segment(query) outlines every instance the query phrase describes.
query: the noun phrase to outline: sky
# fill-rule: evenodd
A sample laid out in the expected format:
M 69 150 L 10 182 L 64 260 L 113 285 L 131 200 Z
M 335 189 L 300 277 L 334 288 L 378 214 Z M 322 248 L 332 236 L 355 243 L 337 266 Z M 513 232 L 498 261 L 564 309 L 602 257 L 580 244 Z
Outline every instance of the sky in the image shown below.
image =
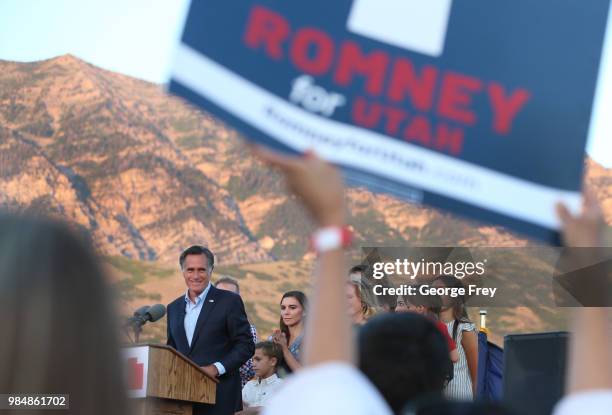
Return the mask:
M 175 47 L 180 37 L 190 0 L 0 0 L 0 59 L 25 62 L 46 59 L 69 53 L 102 68 L 158 83 L 165 83 L 169 77 L 171 62 Z M 592 158 L 607 167 L 612 167 L 612 23 L 608 31 L 594 115 L 592 122 L 587 151 Z
M 180 37 L 190 0 L 0 0 L 0 60 L 31 61 L 46 59 L 69 53 L 97 66 L 154 82 L 163 83 L 169 78 L 170 65 L 174 49 Z

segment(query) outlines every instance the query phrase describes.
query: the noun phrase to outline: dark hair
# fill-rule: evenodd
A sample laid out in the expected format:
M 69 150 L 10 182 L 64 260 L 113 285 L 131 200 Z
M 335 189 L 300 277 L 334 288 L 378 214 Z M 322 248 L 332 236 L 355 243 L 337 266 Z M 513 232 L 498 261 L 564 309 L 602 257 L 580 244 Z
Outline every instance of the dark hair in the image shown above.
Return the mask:
M 412 305 L 416 307 L 420 306 L 425 307 L 428 312 L 438 317 L 442 307 L 442 298 L 438 295 L 425 295 L 421 294 L 420 289 L 423 284 L 415 285 L 415 294 L 411 295 L 406 295 L 402 296 L 405 302 Z
M 270 358 L 276 358 L 277 360 L 276 369 L 280 366 L 283 360 L 283 356 L 281 347 L 277 344 L 271 341 L 262 341 L 255 344 L 255 349 L 261 349 L 264 354 L 265 355 Z
M 456 297 L 448 297 L 451 302 L 450 308 L 452 308 L 454 321 L 452 331 L 452 336 L 453 340 L 456 340 L 458 327 L 459 323 L 464 322 L 470 322 L 465 305 L 465 295 L 459 295 Z M 446 288 L 464 288 L 463 283 L 457 278 L 451 275 L 443 275 L 436 278 L 435 281 L 440 281 Z
M 289 291 L 284 293 L 281 299 L 280 304 L 286 298 L 290 297 L 291 298 L 295 298 L 306 312 L 308 305 L 308 301 L 306 295 L 301 291 L 295 290 L 293 291 Z M 290 334 L 288 326 L 284 322 L 281 315 L 279 323 L 280 329 L 286 336 L 288 344 L 290 341 Z
M 231 277 L 225 276 L 216 281 L 215 286 L 216 287 L 220 284 L 230 284 L 235 286 L 236 288 L 236 292 L 238 293 L 240 292 L 240 288 L 239 284 L 237 280 Z
M 356 273 L 360 273 L 364 277 L 368 268 L 367 265 L 359 264 L 360 265 L 356 265 L 350 268 L 349 273 L 350 274 Z
M 214 254 L 207 248 L 203 246 L 199 245 L 193 245 L 186 249 L 182 252 L 179 258 L 179 263 L 182 270 L 184 265 L 185 260 L 188 255 L 204 255 L 206 256 L 209 269 L 209 273 L 213 270 L 214 266 Z
M 109 283 L 88 241 L 64 224 L 55 221 L 22 217 L 0 216 L 0 313 L 3 317 L 2 330 L 5 337 L 0 343 L 0 390 L 16 393 L 31 393 L 36 392 L 70 394 L 70 414 L 127 414 L 127 399 L 120 356 L 118 326 Z
M 397 296 L 387 295 L 380 295 L 382 296 L 377 296 L 378 304 L 379 309 L 384 311 L 387 312 L 387 311 L 392 313 L 396 311 L 397 305 Z
M 450 361 L 448 347 L 442 335 L 434 323 L 427 318 L 415 313 L 386 313 L 373 318 L 361 328 L 358 336 L 359 352 L 359 366 L 361 370 L 378 389 L 394 412 L 398 414 L 408 402 L 422 396 L 441 396 L 447 378 Z

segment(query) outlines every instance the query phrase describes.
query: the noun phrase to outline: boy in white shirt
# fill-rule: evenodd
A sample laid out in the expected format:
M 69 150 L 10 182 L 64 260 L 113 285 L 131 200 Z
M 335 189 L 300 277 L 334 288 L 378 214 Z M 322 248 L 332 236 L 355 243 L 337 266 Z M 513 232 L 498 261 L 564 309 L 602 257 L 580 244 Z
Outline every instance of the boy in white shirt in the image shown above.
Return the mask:
M 282 351 L 278 345 L 270 341 L 264 341 L 256 344 L 253 359 L 253 368 L 256 376 L 245 385 L 242 391 L 243 406 L 250 409 L 264 406 L 270 397 L 281 385 L 283 381 L 276 374 L 277 368 L 282 359 Z

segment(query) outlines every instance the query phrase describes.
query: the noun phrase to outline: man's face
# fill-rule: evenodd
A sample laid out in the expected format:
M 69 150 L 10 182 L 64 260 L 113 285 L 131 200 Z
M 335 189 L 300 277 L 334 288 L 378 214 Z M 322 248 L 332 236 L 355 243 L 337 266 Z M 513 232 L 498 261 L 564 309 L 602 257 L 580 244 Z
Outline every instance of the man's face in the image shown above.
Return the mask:
M 235 284 L 222 282 L 221 283 L 217 283 L 216 288 L 218 289 L 230 291 L 234 293 L 238 294 L 238 290 Z
M 206 255 L 200 254 L 202 255 L 186 255 L 182 270 L 186 285 L 192 294 L 199 295 L 204 291 L 209 282 L 212 271 L 209 267 Z

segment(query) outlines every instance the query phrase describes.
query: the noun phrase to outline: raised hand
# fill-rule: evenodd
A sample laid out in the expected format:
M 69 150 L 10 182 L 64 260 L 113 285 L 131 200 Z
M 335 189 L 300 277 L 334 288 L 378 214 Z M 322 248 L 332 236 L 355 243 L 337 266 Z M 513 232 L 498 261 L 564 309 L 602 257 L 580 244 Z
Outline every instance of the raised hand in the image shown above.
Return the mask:
M 338 170 L 318 157 L 312 151 L 306 152 L 302 157 L 286 155 L 260 147 L 254 147 L 253 151 L 257 156 L 270 165 L 279 169 L 283 172 L 289 189 L 302 200 L 303 204 L 320 227 L 344 225 L 345 219 L 344 188 L 341 176 Z
M 584 194 L 583 204 L 580 214 L 575 216 L 570 213 L 566 206 L 561 203 L 557 204 L 557 213 L 562 223 L 563 228 L 562 233 L 564 244 L 569 247 L 597 247 L 602 245 L 603 230 L 605 225 L 601 209 L 597 199 L 593 193 L 587 190 Z

